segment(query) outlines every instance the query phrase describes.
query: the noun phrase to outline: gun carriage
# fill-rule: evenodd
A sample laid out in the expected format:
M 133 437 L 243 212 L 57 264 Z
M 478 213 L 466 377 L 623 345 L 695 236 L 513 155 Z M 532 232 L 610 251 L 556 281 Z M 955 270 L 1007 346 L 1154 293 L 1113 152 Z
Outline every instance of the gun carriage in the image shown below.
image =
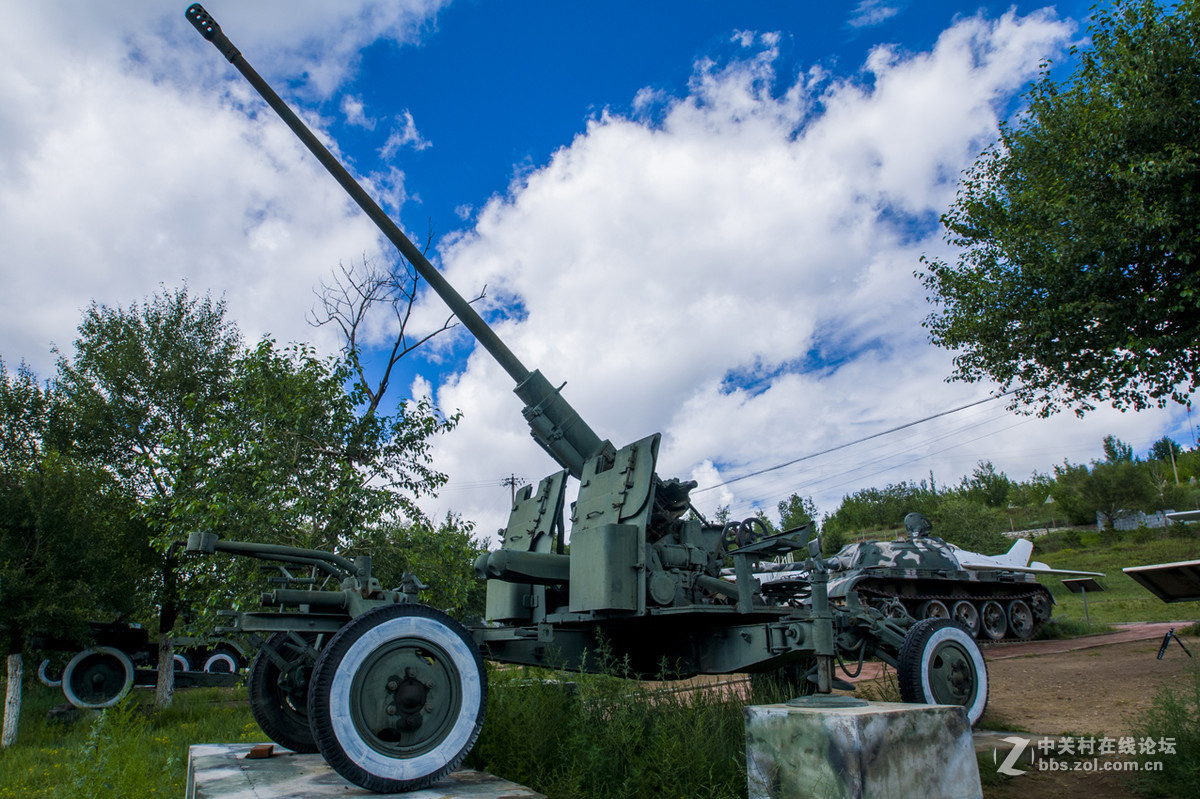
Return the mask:
M 916 620 L 862 603 L 853 591 L 837 604 L 829 602 L 828 580 L 841 563 L 823 558 L 810 526 L 769 536 L 758 520 L 722 525 L 708 523 L 688 499 L 695 482 L 661 478 L 656 471 L 660 436 L 655 434 L 620 448 L 600 438 L 544 376 L 520 361 L 248 63 L 199 4 L 188 7 L 187 17 L 251 84 L 512 378 L 533 438 L 561 469 L 517 493 L 498 549 L 479 558 L 474 571 L 487 582 L 487 622 L 469 629 L 439 611 L 416 603 L 416 580 L 387 591 L 370 574 L 369 560 L 348 561 L 331 553 L 221 540 L 211 533 L 195 532 L 188 541 L 189 552 L 225 552 L 278 561 L 283 583 L 295 583 L 287 565 L 313 568 L 339 583 L 339 590 L 285 587 L 262 596 L 270 610 L 236 614 L 234 628 L 244 634 L 269 635 L 249 677 L 252 706 L 265 731 L 281 744 L 300 751 L 318 751 L 349 781 L 376 791 L 410 790 L 430 785 L 456 767 L 468 753 L 483 723 L 488 690 L 483 660 L 573 669 L 595 668 L 599 640 L 641 676 L 658 677 L 664 664 L 680 675 L 789 671 L 800 676 L 797 692 L 826 692 L 849 685 L 835 678 L 835 660 L 880 659 L 898 669 L 906 701 L 962 705 L 972 723 L 978 720 L 987 701 L 987 673 L 978 645 L 964 629 L 946 619 Z M 797 554 L 805 561 L 808 591 L 776 593 L 755 578 L 756 563 Z M 568 527 L 563 518 L 569 476 L 580 484 Z M 730 560 L 734 579 L 721 575 Z

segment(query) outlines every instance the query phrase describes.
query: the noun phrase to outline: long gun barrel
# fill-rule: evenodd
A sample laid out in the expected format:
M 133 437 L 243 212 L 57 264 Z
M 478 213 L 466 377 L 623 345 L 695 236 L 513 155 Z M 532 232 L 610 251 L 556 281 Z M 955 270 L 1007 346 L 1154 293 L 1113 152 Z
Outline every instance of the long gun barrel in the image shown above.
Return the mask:
M 523 412 L 535 440 L 564 468 L 577 478 L 581 475 L 584 462 L 592 457 L 613 452 L 612 445 L 598 436 L 566 400 L 539 371 L 527 369 L 475 310 L 445 279 L 423 254 L 245 59 L 203 7 L 197 3 L 187 8 L 186 15 L 193 26 L 223 54 L 288 126 L 449 307 L 454 314 L 516 382 L 514 391 L 525 404 Z

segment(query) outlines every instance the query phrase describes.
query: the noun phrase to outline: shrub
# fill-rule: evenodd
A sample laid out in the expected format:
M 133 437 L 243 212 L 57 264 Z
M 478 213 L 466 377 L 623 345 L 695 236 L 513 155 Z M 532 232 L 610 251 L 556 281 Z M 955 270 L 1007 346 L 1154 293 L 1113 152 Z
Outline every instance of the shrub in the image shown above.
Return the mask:
M 743 694 L 736 690 L 714 690 L 702 682 L 659 688 L 617 676 L 626 672 L 617 664 L 607 664 L 606 674 L 580 674 L 511 667 L 489 669 L 489 717 L 467 763 L 559 799 L 583 799 L 622 796 L 744 797 L 746 782 Z
M 1174 739 L 1174 754 L 1154 753 L 1139 755 L 1138 759 L 1143 763 L 1158 761 L 1162 763 L 1162 771 L 1139 771 L 1135 783 L 1140 792 L 1148 796 L 1194 796 L 1200 781 L 1200 667 L 1193 666 L 1190 675 L 1177 690 L 1164 689 L 1157 694 L 1150 708 L 1137 718 L 1134 729 L 1137 740 L 1151 738 L 1157 743 L 1164 739 Z
M 1191 528 L 1187 523 L 1180 521 L 1174 521 L 1168 527 L 1168 536 L 1172 538 L 1181 539 L 1187 539 L 1195 536 Z
M 1148 527 L 1143 523 L 1136 528 L 1131 537 L 1134 544 L 1146 544 L 1158 537 L 1158 531 Z

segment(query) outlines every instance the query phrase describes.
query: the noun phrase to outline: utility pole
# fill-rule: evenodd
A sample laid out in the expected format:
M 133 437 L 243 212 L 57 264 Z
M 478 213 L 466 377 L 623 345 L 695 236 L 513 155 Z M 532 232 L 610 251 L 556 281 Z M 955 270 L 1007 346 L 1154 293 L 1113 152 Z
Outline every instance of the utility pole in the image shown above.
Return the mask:
M 510 487 L 511 503 L 515 505 L 515 488 L 527 483 L 525 479 L 510 473 L 510 476 L 501 480 L 501 485 Z

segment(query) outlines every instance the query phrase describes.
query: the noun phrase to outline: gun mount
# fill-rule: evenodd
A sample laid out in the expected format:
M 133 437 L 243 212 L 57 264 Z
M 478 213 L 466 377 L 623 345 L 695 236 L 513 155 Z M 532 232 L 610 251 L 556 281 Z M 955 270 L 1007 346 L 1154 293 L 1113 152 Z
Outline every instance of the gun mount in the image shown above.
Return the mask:
M 243 75 L 512 378 L 532 436 L 561 469 L 516 494 L 499 549 L 478 559 L 474 570 L 487 584 L 487 623 L 470 630 L 403 594 L 369 586 L 369 571 L 334 555 L 212 540 L 195 534 L 193 551 L 222 551 L 313 566 L 341 579 L 341 597 L 275 591 L 271 602 L 297 607 L 286 613 L 241 613 L 238 625 L 276 630 L 251 674 L 251 699 L 264 730 L 282 744 L 317 749 L 347 780 L 376 791 L 423 788 L 445 775 L 467 755 L 483 722 L 487 685 L 481 659 L 579 670 L 597 666 L 600 641 L 639 675 L 658 677 L 664 664 L 679 675 L 786 671 L 799 676 L 798 693 L 852 687 L 834 678 L 834 660 L 876 657 L 898 668 L 905 700 L 961 705 L 972 724 L 981 717 L 987 699 L 987 673 L 977 644 L 965 630 L 948 620 L 893 617 L 847 593 L 842 603 L 829 602 L 828 575 L 842 564 L 822 558 L 810 526 L 769 536 L 760 521 L 710 525 L 689 501 L 695 482 L 660 478 L 656 471 L 660 436 L 655 434 L 618 449 L 598 436 L 540 372 L 528 370 L 250 65 L 198 3 L 188 8 L 187 18 Z M 804 561 L 808 591 L 781 595 L 765 589 L 754 575 L 759 562 L 798 556 Z M 563 519 L 568 476 L 580 481 L 568 531 Z M 733 561 L 734 580 L 721 575 L 727 560 Z

